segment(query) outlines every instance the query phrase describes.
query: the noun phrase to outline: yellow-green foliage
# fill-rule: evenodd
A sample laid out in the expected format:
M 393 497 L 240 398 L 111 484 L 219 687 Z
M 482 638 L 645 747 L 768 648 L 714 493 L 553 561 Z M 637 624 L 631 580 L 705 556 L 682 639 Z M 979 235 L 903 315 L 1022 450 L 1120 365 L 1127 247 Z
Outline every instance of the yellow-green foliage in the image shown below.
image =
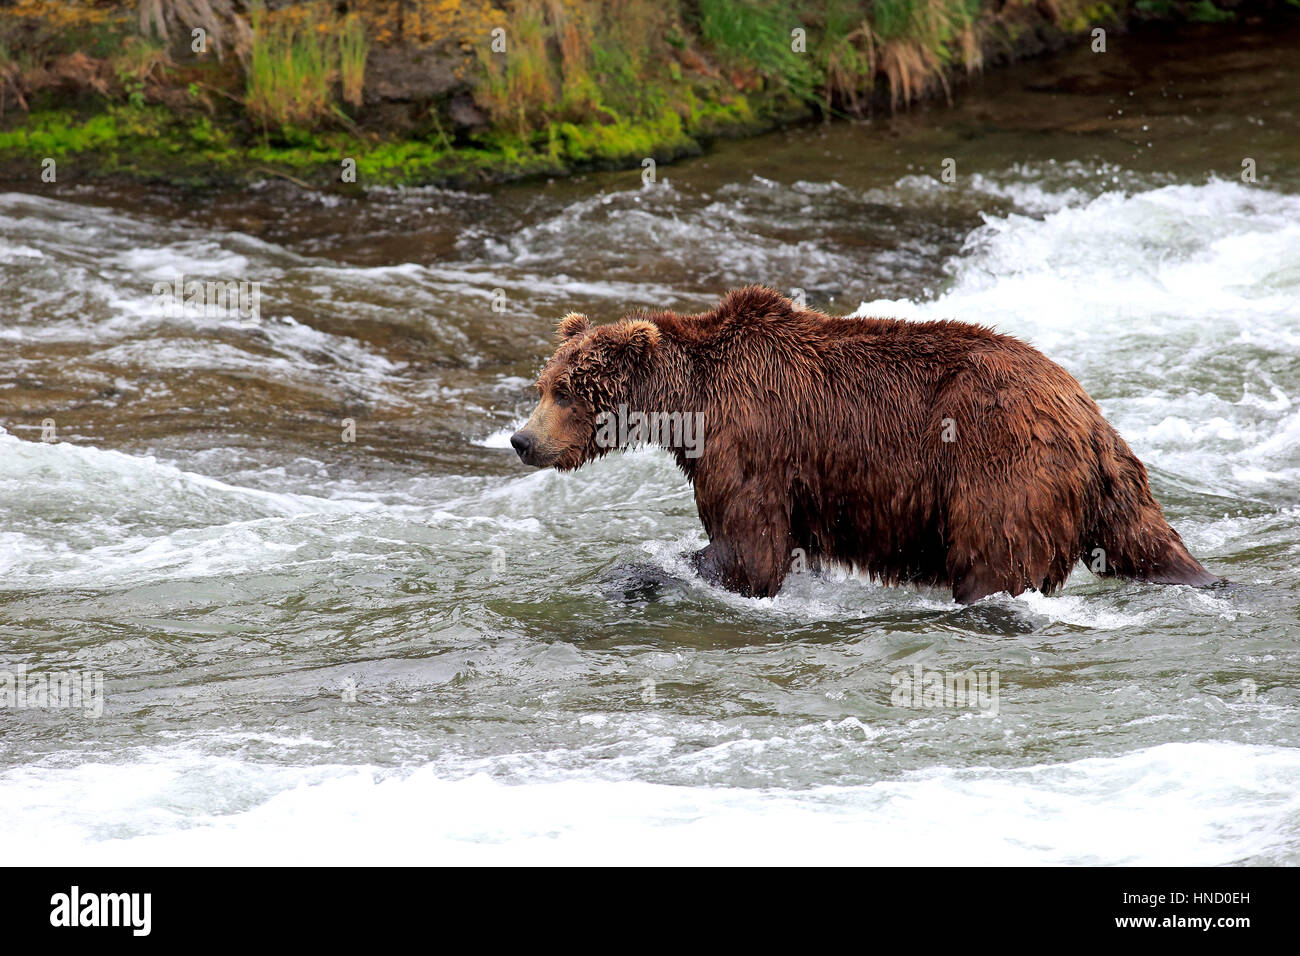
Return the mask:
M 552 64 L 546 52 L 547 26 L 541 3 L 534 0 L 523 0 L 514 6 L 511 30 L 500 28 L 476 47 L 484 72 L 484 82 L 477 100 L 487 108 L 498 123 L 511 125 L 521 136 L 558 97 L 559 89 L 554 81 Z
M 662 40 L 676 20 L 676 3 L 651 0 L 626 0 L 618 4 L 600 0 L 515 0 L 509 6 L 509 29 L 474 45 L 482 78 L 475 97 L 497 123 L 521 136 L 549 129 L 554 122 L 616 124 L 661 116 L 666 104 L 683 97 L 671 72 L 676 65 L 670 46 Z
M 362 105 L 362 95 L 365 69 L 369 48 L 364 22 L 353 13 L 345 18 L 338 35 L 340 58 L 341 82 L 343 99 L 350 104 L 358 107 Z
M 356 106 L 361 104 L 365 65 L 369 48 L 363 23 L 354 15 L 342 19 L 327 13 L 320 4 L 309 4 L 274 17 L 259 3 L 252 12 L 253 40 L 246 77 L 247 87 L 244 104 L 252 120 L 264 125 L 312 127 L 336 111 L 333 92 L 335 79 L 340 79 L 343 99 Z
M 331 101 L 331 87 L 334 75 L 327 37 L 316 30 L 314 22 L 299 23 L 287 20 L 270 21 L 260 7 L 253 15 L 254 37 L 247 79 L 246 109 L 251 117 L 264 125 L 311 125 L 328 114 Z

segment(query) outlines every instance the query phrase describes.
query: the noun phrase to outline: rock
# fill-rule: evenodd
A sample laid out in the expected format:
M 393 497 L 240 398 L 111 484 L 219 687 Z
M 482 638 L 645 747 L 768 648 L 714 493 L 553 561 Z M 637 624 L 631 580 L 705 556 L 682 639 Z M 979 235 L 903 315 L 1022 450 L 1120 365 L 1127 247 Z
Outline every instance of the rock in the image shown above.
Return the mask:
M 460 90 L 453 94 L 447 105 L 446 113 L 457 129 L 470 130 L 488 125 L 490 118 L 475 102 L 471 94 L 466 90 Z
M 467 87 L 466 55 L 408 46 L 376 47 L 371 48 L 366 68 L 364 93 L 366 102 L 408 102 L 441 98 L 458 89 Z

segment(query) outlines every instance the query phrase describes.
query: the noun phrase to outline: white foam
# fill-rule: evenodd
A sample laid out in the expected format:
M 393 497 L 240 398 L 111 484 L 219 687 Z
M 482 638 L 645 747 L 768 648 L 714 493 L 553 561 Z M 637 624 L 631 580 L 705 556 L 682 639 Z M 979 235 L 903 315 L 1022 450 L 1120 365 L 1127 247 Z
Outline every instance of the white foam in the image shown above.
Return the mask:
M 382 506 L 370 500 L 326 498 L 241 487 L 157 461 L 153 456 L 137 456 L 64 442 L 25 441 L 0 432 L 0 509 L 28 515 L 23 530 L 7 530 L 0 534 L 0 575 L 5 587 L 58 586 L 103 587 L 126 580 L 251 568 L 314 539 L 328 540 L 343 530 L 329 525 L 336 518 L 373 512 Z M 306 517 L 316 518 L 305 535 L 295 523 Z
M 990 323 L 1010 332 L 1076 349 L 1080 339 L 1130 333 L 1135 316 L 1154 323 L 1193 316 L 1199 327 L 1179 331 L 1205 331 L 1201 321 L 1208 316 L 1237 327 L 1259 329 L 1259 320 L 1274 320 L 1293 334 L 1300 311 L 1300 270 L 1293 266 L 1300 244 L 1300 197 L 1254 190 L 1235 183 L 1215 182 L 1202 186 L 1168 186 L 1135 195 L 1108 192 L 1081 206 L 1063 208 L 1040 219 L 1017 214 L 986 217 L 986 225 L 968 237 L 965 252 L 951 263 L 954 286 L 935 301 L 926 303 L 880 302 L 884 309 L 907 305 L 914 315 Z M 856 314 L 875 315 L 877 302 L 862 303 Z
M 471 442 L 481 447 L 496 449 L 511 449 L 510 438 L 522 423 L 518 425 L 498 430 L 481 439 L 476 439 Z
M 175 493 L 191 504 L 203 496 L 236 500 L 257 514 L 290 515 L 326 511 L 351 511 L 358 506 L 354 503 L 233 486 L 219 480 L 190 472 L 159 462 L 152 456 L 138 456 L 64 442 L 23 441 L 5 432 L 0 434 L 0 483 L 19 486 L 38 485 L 48 489 L 55 481 L 82 482 L 87 493 L 104 496 L 106 485 L 117 485 L 119 490 L 155 506 L 159 504 L 157 495 Z
M 1165 744 L 1117 756 L 1009 769 L 937 767 L 862 786 L 783 790 L 674 786 L 634 780 L 596 780 L 540 769 L 544 779 L 508 783 L 483 772 L 465 776 L 434 764 L 398 771 L 369 766 L 277 766 L 183 752 L 144 753 L 126 764 L 87 761 L 75 767 L 16 768 L 0 775 L 0 799 L 9 811 L 0 823 L 0 835 L 13 856 L 62 865 L 272 864 L 563 864 L 1224 865 L 1246 861 L 1295 863 L 1300 832 L 1300 749 L 1207 742 Z M 873 746 L 853 732 L 844 737 L 844 746 Z

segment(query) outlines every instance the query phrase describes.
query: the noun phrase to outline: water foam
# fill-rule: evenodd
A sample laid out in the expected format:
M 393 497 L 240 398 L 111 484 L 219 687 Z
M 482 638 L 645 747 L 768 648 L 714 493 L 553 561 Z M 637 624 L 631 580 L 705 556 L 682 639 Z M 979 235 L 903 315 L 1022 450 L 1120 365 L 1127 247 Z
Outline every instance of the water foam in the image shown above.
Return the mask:
M 465 775 L 434 763 L 398 771 L 371 766 L 283 767 L 167 750 L 136 755 L 130 763 L 87 762 L 75 767 L 18 768 L 0 775 L 0 797 L 11 810 L 0 832 L 12 854 L 53 864 L 257 864 L 292 860 L 299 864 L 534 863 L 598 864 L 1201 865 L 1296 862 L 1300 804 L 1300 749 L 1204 742 L 1163 744 L 1123 755 L 1009 769 L 936 767 L 863 786 L 787 790 L 671 786 L 632 780 L 599 781 L 562 773 L 529 783 L 509 783 L 482 772 Z

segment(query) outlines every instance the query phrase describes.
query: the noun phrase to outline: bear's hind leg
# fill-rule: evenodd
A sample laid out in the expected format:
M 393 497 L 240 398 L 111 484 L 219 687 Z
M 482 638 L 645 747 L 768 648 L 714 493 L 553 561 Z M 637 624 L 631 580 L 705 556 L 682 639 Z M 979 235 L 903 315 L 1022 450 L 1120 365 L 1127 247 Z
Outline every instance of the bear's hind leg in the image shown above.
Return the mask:
M 1077 557 L 1075 520 L 1050 509 L 1035 508 L 1032 497 L 1012 501 L 990 502 L 986 496 L 973 496 L 962 500 L 981 503 L 968 509 L 950 506 L 948 514 L 948 555 L 946 565 L 954 599 L 962 604 L 970 604 L 992 594 L 1003 592 L 1016 596 L 1031 588 L 1049 594 L 1063 585 Z
M 1114 576 L 1161 584 L 1182 584 L 1204 588 L 1223 580 L 1208 571 L 1189 552 L 1176 531 L 1167 523 L 1160 505 L 1152 495 L 1146 470 L 1119 435 L 1112 431 L 1099 434 L 1096 440 L 1103 481 L 1098 509 L 1085 540 L 1083 559 L 1094 573 L 1104 577 Z
M 1016 585 L 1000 579 L 991 569 L 974 563 L 969 569 L 961 572 L 953 578 L 952 589 L 954 600 L 963 605 L 972 604 L 990 595 L 1003 591 L 1015 594 L 1021 592 L 1012 590 Z

